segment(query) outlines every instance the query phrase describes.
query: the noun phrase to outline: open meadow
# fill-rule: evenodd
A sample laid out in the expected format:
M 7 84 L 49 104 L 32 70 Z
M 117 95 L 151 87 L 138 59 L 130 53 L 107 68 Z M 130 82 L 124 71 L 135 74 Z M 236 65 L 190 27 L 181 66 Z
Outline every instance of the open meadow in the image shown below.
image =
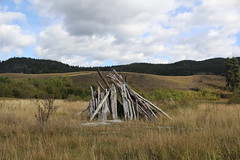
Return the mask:
M 55 100 L 54 105 L 59 107 L 56 112 L 43 127 L 37 122 L 35 115 L 37 108 L 38 100 L 2 99 L 0 103 L 0 160 L 10 160 L 14 159 L 19 160 L 25 159 L 44 160 L 48 159 L 55 160 L 67 159 L 72 160 L 100 159 L 101 160 L 107 159 L 116 160 L 120 159 L 124 160 L 129 159 L 134 160 L 180 159 L 184 160 L 191 159 L 195 160 L 200 159 L 223 160 L 231 159 L 234 160 L 240 159 L 240 105 L 217 104 L 209 103 L 190 103 L 180 104 L 167 111 L 174 121 L 166 119 L 161 116 L 155 123 L 139 121 L 129 122 L 123 122 L 110 125 L 101 125 L 93 126 L 81 125 L 87 121 L 86 114 L 78 115 L 76 114 L 87 106 L 89 102 L 77 101 Z

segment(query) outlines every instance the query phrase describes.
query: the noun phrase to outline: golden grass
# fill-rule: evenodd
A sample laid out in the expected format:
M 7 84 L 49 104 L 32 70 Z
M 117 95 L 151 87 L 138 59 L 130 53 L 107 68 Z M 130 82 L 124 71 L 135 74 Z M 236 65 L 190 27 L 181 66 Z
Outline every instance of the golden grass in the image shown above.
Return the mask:
M 84 126 L 80 124 L 86 121 L 85 115 L 79 116 L 75 115 L 88 104 L 86 102 L 72 102 L 57 100 L 55 104 L 61 107 L 50 119 L 49 123 L 43 128 L 38 125 L 34 115 L 36 111 L 36 105 L 35 100 L 0 100 L 0 159 L 8 160 L 17 159 L 26 159 L 43 160 L 50 159 L 57 160 L 66 159 L 75 160 L 98 159 L 103 160 L 107 159 L 116 160 L 124 160 L 129 159 L 133 160 L 172 159 L 181 159 L 185 160 L 190 159 L 202 159 L 223 160 L 230 159 L 235 160 L 240 159 L 240 105 L 210 104 L 201 104 L 188 107 L 184 109 L 180 107 L 169 113 L 174 120 L 172 121 L 163 118 L 159 118 L 158 122 L 153 124 L 152 123 L 139 121 L 133 122 L 126 122 L 109 126 Z

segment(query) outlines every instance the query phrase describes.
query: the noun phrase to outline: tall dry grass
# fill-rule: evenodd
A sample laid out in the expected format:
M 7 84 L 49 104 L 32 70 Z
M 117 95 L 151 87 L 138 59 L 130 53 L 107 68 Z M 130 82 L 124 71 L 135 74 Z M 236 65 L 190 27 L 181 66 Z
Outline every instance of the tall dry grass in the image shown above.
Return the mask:
M 119 160 L 134 159 L 138 160 L 167 159 L 181 159 L 185 160 L 192 159 L 211 159 L 213 160 L 240 159 L 240 105 L 208 104 L 201 104 L 193 107 L 177 108 L 170 114 L 174 120 L 172 121 L 163 118 L 159 118 L 158 122 L 153 124 L 152 123 L 139 121 L 135 122 L 126 122 L 109 126 L 84 126 L 79 124 L 87 120 L 84 115 L 80 116 L 75 115 L 88 103 L 81 102 L 56 101 L 56 105 L 60 106 L 59 110 L 51 117 L 47 125 L 42 130 L 38 125 L 34 115 L 36 108 L 34 100 L 0 100 L 0 159 L 8 160 L 17 159 L 33 159 L 39 160 L 54 159 L 58 160 L 65 159 L 77 160 L 96 159 L 105 160 L 103 159 Z

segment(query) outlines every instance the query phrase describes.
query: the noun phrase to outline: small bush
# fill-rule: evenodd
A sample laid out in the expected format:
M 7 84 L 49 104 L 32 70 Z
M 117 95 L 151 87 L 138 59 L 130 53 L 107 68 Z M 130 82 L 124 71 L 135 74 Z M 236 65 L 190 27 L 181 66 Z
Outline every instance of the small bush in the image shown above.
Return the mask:
M 39 121 L 40 125 L 42 125 L 46 123 L 50 117 L 51 116 L 55 113 L 58 108 L 58 107 L 53 105 L 54 103 L 54 99 L 50 97 L 49 97 L 45 99 L 44 100 L 39 102 L 38 100 L 37 105 L 37 113 L 35 114 L 35 118 L 36 116 L 38 123 Z

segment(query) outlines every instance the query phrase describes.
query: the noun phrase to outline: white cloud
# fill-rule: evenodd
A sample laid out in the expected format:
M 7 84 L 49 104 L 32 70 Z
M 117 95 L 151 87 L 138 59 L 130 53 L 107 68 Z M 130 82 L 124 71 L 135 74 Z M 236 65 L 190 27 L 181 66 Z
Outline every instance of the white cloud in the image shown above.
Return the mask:
M 75 36 L 71 35 L 60 25 L 56 25 L 48 28 L 44 31 L 39 34 L 39 38 L 38 40 L 40 44 L 36 48 L 36 52 L 37 56 L 46 58 L 59 60 L 69 64 L 78 65 L 90 65 L 94 64 L 103 65 L 105 60 L 112 61 L 116 64 L 129 63 L 133 62 L 138 61 L 146 62 L 155 58 L 150 57 L 157 53 L 162 51 L 164 47 L 160 44 L 154 44 L 147 46 L 143 49 L 138 45 L 144 45 L 148 43 L 144 38 L 142 41 L 129 41 L 129 44 L 123 44 L 115 43 L 116 39 L 113 35 L 97 36 L 99 35 L 85 36 L 87 35 L 79 36 Z M 150 51 L 152 53 L 147 53 Z
M 15 55 L 21 55 L 23 51 L 24 48 L 30 46 L 35 42 L 35 36 L 25 31 L 18 25 L 14 24 L 15 21 L 25 22 L 26 20 L 26 18 L 24 14 L 17 12 L 0 11 L 0 52 L 1 56 L 13 53 L 13 51 Z
M 215 37 L 219 35 L 219 32 L 215 30 L 210 30 L 208 34 L 208 36 L 213 37 Z
M 22 3 L 22 0 L 14 0 L 14 3 L 18 4 Z
M 100 1 L 94 0 L 67 0 L 69 1 L 61 0 L 56 1 L 52 0 L 30 0 L 41 16 L 58 18 L 55 24 L 52 24 L 39 34 L 39 43 L 35 51 L 39 57 L 55 59 L 68 63 L 76 65 L 105 65 L 107 60 L 116 64 L 136 62 L 153 62 L 157 63 L 164 62 L 171 62 L 186 59 L 194 59 L 198 60 L 215 57 L 219 57 L 236 56 L 240 50 L 236 43 L 237 39 L 235 34 L 240 33 L 240 0 L 193 0 L 152 0 L 151 3 L 146 0 L 117 0 L 119 1 L 105 0 Z
M 7 53 L 15 52 L 14 51 L 18 53 L 22 53 L 22 49 L 33 44 L 35 40 L 34 36 L 27 34 L 24 33 L 19 26 L 13 25 L 0 25 L 0 52 L 8 54 Z
M 25 21 L 26 19 L 25 15 L 21 13 L 17 12 L 1 12 L 0 10 L 0 25 L 3 24 L 7 24 L 12 23 L 12 22 L 17 20 L 20 21 Z
M 68 32 L 74 35 L 86 35 L 99 34 L 103 35 L 108 34 L 113 34 L 116 36 L 139 36 L 151 25 L 165 18 L 164 14 L 165 14 L 176 7 L 176 3 L 172 0 L 154 0 L 150 3 L 146 0 L 118 0 L 120 1 L 104 0 L 100 1 L 92 0 L 84 1 L 86 0 L 71 0 L 67 1 L 63 0 L 56 1 L 46 0 L 31 0 L 40 11 L 40 13 L 44 13 L 45 16 L 51 14 L 59 15 L 63 17 L 63 22 Z

